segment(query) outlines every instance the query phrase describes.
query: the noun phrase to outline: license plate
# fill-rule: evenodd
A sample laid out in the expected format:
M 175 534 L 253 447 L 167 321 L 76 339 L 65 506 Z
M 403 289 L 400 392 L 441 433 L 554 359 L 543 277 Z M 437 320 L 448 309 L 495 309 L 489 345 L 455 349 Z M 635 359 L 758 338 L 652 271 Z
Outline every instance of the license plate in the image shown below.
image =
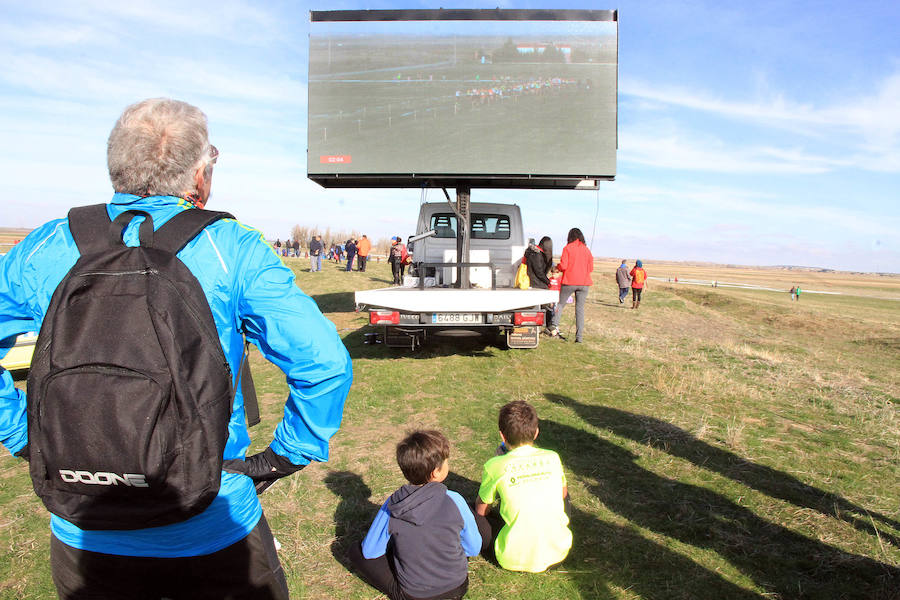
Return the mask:
M 479 313 L 434 313 L 432 316 L 432 324 L 478 324 L 482 323 L 482 315 Z

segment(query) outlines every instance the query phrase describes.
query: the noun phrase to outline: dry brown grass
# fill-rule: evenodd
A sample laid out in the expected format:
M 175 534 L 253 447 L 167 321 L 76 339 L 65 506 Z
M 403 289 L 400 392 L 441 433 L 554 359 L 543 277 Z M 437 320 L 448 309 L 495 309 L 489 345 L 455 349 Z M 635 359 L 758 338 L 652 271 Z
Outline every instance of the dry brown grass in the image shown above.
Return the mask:
M 24 239 L 31 230 L 30 229 L 14 228 L 0 227 L 0 254 L 2 254 L 9 251 L 14 244 Z
M 792 268 L 728 265 L 708 263 L 651 260 L 643 259 L 645 269 L 650 277 L 660 277 L 668 279 L 699 279 L 708 281 L 733 282 L 787 290 L 793 285 L 799 285 L 802 289 L 856 293 L 881 297 L 900 297 L 900 274 L 880 274 L 825 270 L 808 268 Z M 622 259 L 598 258 L 595 262 L 595 270 L 613 275 Z M 634 259 L 628 259 L 629 268 L 634 266 Z M 655 285 L 652 279 L 650 285 Z

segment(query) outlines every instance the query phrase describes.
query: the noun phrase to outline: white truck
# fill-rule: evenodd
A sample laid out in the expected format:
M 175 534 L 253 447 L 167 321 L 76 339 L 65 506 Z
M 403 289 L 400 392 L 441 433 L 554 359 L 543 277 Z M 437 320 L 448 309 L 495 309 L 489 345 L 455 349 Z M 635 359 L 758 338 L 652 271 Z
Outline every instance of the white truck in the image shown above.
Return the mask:
M 520 208 L 516 205 L 493 203 L 469 203 L 467 193 L 457 202 L 425 203 L 421 205 L 415 235 L 409 238 L 408 246 L 414 262 L 402 286 L 354 292 L 357 310 L 368 310 L 370 325 L 383 327 L 383 341 L 387 346 L 415 349 L 432 335 L 480 335 L 490 338 L 503 333 L 509 348 L 537 348 L 546 310 L 558 301 L 559 291 L 530 288 L 525 290 L 514 287 L 515 275 L 526 248 Z

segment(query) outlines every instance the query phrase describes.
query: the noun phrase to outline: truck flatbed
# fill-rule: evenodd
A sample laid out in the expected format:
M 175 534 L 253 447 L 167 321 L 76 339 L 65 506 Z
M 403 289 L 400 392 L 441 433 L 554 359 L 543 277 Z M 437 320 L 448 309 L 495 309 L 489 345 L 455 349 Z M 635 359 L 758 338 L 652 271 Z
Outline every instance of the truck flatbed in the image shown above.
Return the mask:
M 391 309 L 409 312 L 500 312 L 533 307 L 558 302 L 560 291 L 537 289 L 522 290 L 517 288 L 489 289 L 426 288 L 390 287 L 355 292 L 355 301 L 358 308 L 362 309 L 366 307 Z

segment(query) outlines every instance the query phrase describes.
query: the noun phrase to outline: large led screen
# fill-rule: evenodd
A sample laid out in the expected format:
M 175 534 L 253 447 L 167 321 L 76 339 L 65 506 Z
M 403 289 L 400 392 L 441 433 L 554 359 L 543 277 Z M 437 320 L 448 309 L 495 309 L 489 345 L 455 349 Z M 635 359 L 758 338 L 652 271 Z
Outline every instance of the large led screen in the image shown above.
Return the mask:
M 433 176 L 461 179 L 498 177 L 505 181 L 556 178 L 614 178 L 616 167 L 617 127 L 617 24 L 615 11 L 552 11 L 540 13 L 542 20 L 528 20 L 529 11 L 412 11 L 399 20 L 395 11 L 358 11 L 350 21 L 342 11 L 313 13 L 310 31 L 308 105 L 308 176 L 326 186 L 334 178 L 349 177 L 364 186 L 366 177 L 417 178 Z

